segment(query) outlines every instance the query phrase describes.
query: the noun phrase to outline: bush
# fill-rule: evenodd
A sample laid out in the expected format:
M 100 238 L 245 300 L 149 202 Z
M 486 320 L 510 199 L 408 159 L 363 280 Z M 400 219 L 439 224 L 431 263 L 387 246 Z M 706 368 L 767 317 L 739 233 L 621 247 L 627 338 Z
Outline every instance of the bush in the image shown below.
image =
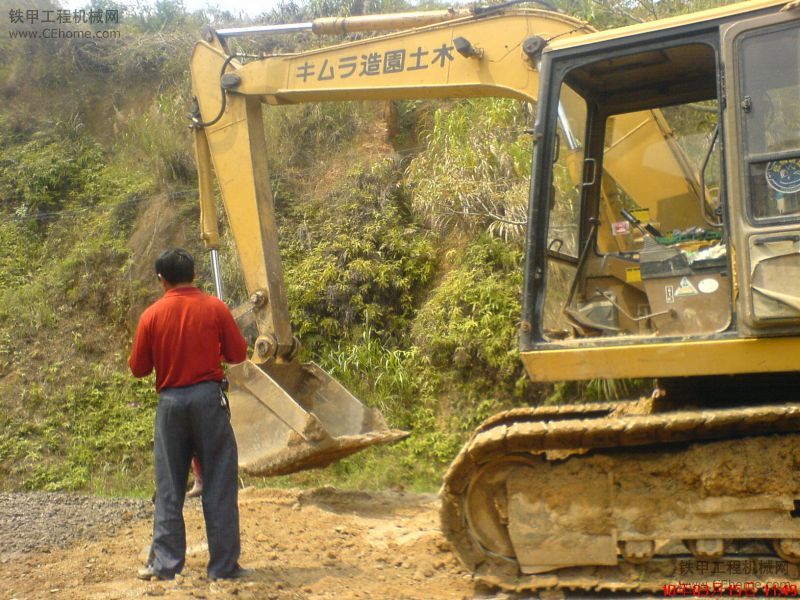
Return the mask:
M 531 137 L 525 134 L 529 119 L 523 103 L 505 99 L 476 99 L 447 104 L 437 109 L 423 150 L 411 160 L 406 173 L 406 182 L 414 191 L 414 206 L 433 227 L 446 230 L 455 228 L 468 231 L 486 231 L 505 239 L 518 238 L 524 231 L 526 217 L 532 146 Z
M 369 171 L 356 166 L 347 176 L 345 183 L 322 201 L 332 210 L 320 213 L 324 218 L 316 222 L 307 222 L 303 232 L 297 232 L 286 243 L 288 295 L 297 333 L 312 348 L 323 340 L 330 342 L 346 337 L 349 331 L 367 324 L 383 337 L 401 337 L 412 319 L 416 300 L 432 278 L 435 264 L 433 245 L 426 233 L 410 220 L 402 191 L 393 181 L 399 175 L 390 164 L 380 164 Z
M 436 368 L 453 370 L 465 379 L 480 377 L 490 384 L 500 386 L 507 391 L 515 388 L 521 376 L 521 369 L 517 348 L 517 324 L 519 320 L 522 273 L 520 248 L 486 236 L 469 245 L 420 311 L 412 330 L 413 339 L 423 353 L 431 358 L 432 363 Z
M 168 93 L 161 93 L 147 111 L 131 110 L 129 114 L 117 114 L 117 123 L 120 133 L 117 144 L 118 153 L 130 163 L 146 165 L 148 169 L 162 185 L 193 182 L 196 177 L 196 170 L 192 142 L 188 131 L 186 114 L 189 106 L 188 91 L 179 89 Z
M 96 365 L 91 375 L 58 390 L 49 386 L 35 386 L 27 391 L 25 401 L 46 405 L 57 399 L 61 407 L 58 412 L 45 410 L 38 416 L 30 408 L 24 415 L 4 416 L 0 442 L 0 472 L 19 481 L 25 489 L 70 490 L 92 488 L 103 493 L 116 485 L 129 492 L 136 488 L 147 489 L 151 487 L 151 457 L 153 422 L 156 399 L 151 380 L 135 380 L 119 371 L 117 366 Z M 63 372 L 57 364 L 51 371 L 51 383 Z
M 32 135 L 22 143 L 10 144 L 3 149 L 3 158 L 0 164 L 0 195 L 5 201 L 5 207 L 12 210 L 17 218 L 30 218 L 33 222 L 44 223 L 48 218 L 48 213 L 66 206 L 75 201 L 83 190 L 96 176 L 96 168 L 104 162 L 101 150 L 88 136 L 77 134 L 72 129 L 72 135 L 59 135 L 55 129 L 56 124 L 42 124 L 43 131 Z

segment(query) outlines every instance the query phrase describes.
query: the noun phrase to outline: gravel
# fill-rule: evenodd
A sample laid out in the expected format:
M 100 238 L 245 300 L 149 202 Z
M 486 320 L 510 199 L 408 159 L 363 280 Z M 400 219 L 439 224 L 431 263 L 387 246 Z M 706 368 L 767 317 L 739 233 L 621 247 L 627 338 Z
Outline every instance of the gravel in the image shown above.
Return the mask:
M 12 493 L 0 493 L 0 555 L 44 551 L 56 548 L 65 548 L 81 540 L 92 540 L 111 534 L 122 524 L 135 520 L 152 518 L 152 503 L 147 500 L 116 498 L 105 498 L 66 493 L 16 492 Z

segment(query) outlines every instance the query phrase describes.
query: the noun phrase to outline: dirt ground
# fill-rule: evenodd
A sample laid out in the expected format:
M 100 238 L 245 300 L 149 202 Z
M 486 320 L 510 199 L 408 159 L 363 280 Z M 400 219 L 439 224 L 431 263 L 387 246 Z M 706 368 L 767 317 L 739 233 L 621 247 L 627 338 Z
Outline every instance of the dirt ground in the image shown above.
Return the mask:
M 438 529 L 437 497 L 399 492 L 349 492 L 326 488 L 307 491 L 250 488 L 241 491 L 242 564 L 256 570 L 248 580 L 210 582 L 205 575 L 207 553 L 200 501 L 189 500 L 185 509 L 187 528 L 187 563 L 182 576 L 168 582 L 143 582 L 134 576 L 144 561 L 152 527 L 149 503 L 48 494 L 3 495 L 0 513 L 0 599 L 67 598 L 108 599 L 162 596 L 173 598 L 206 598 L 311 599 L 315 598 L 438 599 L 485 597 L 452 557 Z

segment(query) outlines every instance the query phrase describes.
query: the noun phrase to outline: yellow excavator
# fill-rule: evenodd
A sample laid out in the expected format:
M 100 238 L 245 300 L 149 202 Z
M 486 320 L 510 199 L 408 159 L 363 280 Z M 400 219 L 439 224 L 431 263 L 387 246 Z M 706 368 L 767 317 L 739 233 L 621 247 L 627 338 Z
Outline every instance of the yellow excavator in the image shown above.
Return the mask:
M 650 397 L 633 401 L 515 409 L 490 417 L 474 433 L 447 471 L 441 491 L 441 526 L 459 559 L 482 583 L 516 591 L 558 590 L 668 592 L 687 582 L 712 593 L 781 590 L 769 587 L 800 579 L 800 175 L 800 11 L 794 2 L 756 0 L 603 32 L 553 9 L 519 8 L 516 1 L 487 8 L 321 19 L 308 23 L 204 31 L 192 54 L 191 72 L 196 105 L 192 119 L 197 154 L 203 238 L 211 250 L 219 296 L 218 238 L 212 179 L 215 173 L 251 299 L 234 314 L 255 321 L 259 332 L 251 359 L 231 370 L 233 418 L 244 470 L 264 475 L 324 465 L 371 444 L 396 441 L 407 434 L 389 429 L 378 412 L 368 409 L 314 364 L 301 364 L 289 322 L 268 171 L 263 106 L 337 100 L 503 96 L 535 104 L 533 171 L 529 203 L 519 352 L 530 378 L 540 381 L 655 377 L 658 386 Z M 393 32 L 296 54 L 262 56 L 231 53 L 226 43 L 231 37 L 308 30 L 321 34 Z

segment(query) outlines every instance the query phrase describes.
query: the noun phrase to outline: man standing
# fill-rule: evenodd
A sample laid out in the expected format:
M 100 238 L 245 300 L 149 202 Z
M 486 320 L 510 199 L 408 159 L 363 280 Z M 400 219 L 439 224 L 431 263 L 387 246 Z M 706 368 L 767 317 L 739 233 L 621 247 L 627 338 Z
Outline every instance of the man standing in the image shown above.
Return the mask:
M 216 298 L 205 294 L 194 286 L 194 261 L 189 253 L 180 248 L 163 252 L 155 262 L 155 270 L 165 292 L 161 298 L 145 310 L 140 319 L 128 364 L 134 376 L 143 377 L 155 370 L 159 402 L 156 414 L 154 444 L 156 487 L 154 527 L 150 563 L 138 572 L 141 579 L 172 579 L 184 566 L 186 545 L 183 509 L 189 466 L 194 452 L 198 454 L 203 470 L 204 485 L 202 499 L 209 552 L 208 575 L 211 580 L 243 577 L 251 571 L 239 567 L 240 544 L 238 502 L 238 457 L 236 443 L 230 423 L 227 402 L 220 388 L 224 375 L 220 362 L 239 363 L 246 359 L 247 345 L 226 305 Z

